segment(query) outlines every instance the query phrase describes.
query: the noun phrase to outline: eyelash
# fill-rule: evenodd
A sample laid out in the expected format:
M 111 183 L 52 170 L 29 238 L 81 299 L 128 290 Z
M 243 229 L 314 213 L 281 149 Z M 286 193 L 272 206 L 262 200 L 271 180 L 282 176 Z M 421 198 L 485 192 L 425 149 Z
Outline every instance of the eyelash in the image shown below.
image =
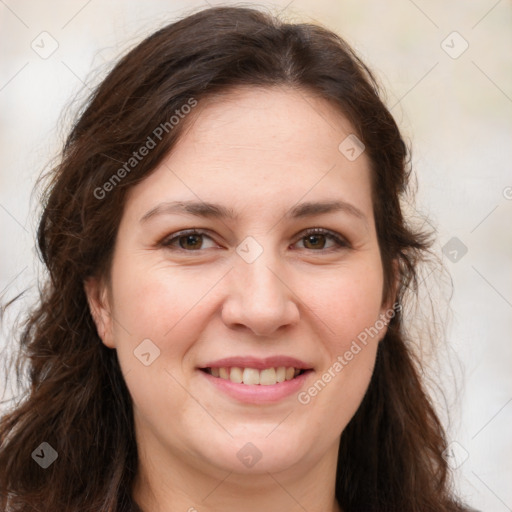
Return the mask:
M 345 248 L 351 248 L 350 243 L 344 238 L 332 231 L 322 228 L 309 228 L 301 233 L 301 235 L 297 241 L 299 241 L 311 235 L 324 235 L 334 241 L 338 247 L 333 247 L 325 249 L 321 249 L 317 250 L 313 249 L 305 249 L 309 251 L 322 253 L 335 251 Z M 174 241 L 178 241 L 182 237 L 190 235 L 205 235 L 212 240 L 212 238 L 207 231 L 197 228 L 199 229 L 189 229 L 180 231 L 162 240 L 159 245 L 171 250 L 183 252 L 199 252 L 204 249 L 192 250 L 187 250 L 180 247 L 176 248 L 171 245 Z

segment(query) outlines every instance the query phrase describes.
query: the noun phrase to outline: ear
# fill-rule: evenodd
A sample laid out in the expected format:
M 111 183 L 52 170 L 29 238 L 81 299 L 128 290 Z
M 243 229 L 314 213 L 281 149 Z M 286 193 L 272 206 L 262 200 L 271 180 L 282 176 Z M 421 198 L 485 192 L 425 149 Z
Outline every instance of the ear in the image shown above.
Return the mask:
M 90 311 L 96 326 L 98 334 L 106 346 L 110 348 L 115 348 L 113 336 L 113 326 L 111 310 L 108 298 L 107 288 L 105 284 L 96 277 L 92 277 L 85 280 L 84 285 L 84 289 L 87 299 Z

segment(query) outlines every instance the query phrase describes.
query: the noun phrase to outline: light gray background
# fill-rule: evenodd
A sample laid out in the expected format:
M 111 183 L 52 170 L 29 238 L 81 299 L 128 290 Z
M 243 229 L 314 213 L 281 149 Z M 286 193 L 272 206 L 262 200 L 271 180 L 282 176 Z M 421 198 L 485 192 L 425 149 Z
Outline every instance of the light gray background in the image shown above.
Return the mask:
M 484 512 L 512 510 L 512 446 L 510 432 L 512 416 L 512 297 L 511 234 L 512 204 L 512 4 L 505 0 L 452 1 L 432 0 L 355 1 L 297 0 L 259 3 L 295 21 L 317 21 L 339 33 L 355 47 L 379 77 L 388 93 L 387 103 L 413 147 L 413 161 L 419 184 L 417 208 L 438 230 L 437 249 L 453 279 L 454 292 L 446 326 L 447 346 L 440 351 L 455 359 L 450 365 L 441 359 L 441 374 L 433 376 L 444 386 L 456 378 L 457 387 L 445 388 L 451 416 L 441 413 L 450 432 L 457 487 L 470 504 Z M 37 197 L 31 198 L 31 190 L 40 171 L 56 155 L 69 124 L 61 111 L 81 89 L 95 86 L 116 58 L 158 27 L 206 3 L 150 0 L 141 1 L 57 0 L 42 2 L 0 0 L 0 161 L 0 292 L 5 300 L 33 284 L 38 272 L 34 249 Z M 443 248 L 454 236 L 468 248 L 463 256 L 460 247 Z M 53 43 L 59 46 L 53 54 L 45 58 Z M 446 306 L 441 298 L 438 303 L 444 318 Z M 3 327 L 5 344 L 8 325 L 10 312 Z

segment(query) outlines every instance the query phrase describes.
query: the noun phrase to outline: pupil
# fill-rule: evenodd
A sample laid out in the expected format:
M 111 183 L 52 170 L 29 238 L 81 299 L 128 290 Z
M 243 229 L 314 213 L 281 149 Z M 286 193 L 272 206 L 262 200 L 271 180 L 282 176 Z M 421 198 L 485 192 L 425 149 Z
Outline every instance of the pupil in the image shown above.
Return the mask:
M 307 243 L 306 245 L 310 243 L 312 241 L 313 246 L 317 247 L 316 244 L 318 243 L 319 239 L 321 239 L 326 236 L 321 234 L 319 235 L 309 235 L 306 237 Z
M 201 242 L 201 238 L 200 240 L 201 235 L 187 235 L 183 237 L 180 240 L 180 246 L 185 249 L 188 248 L 199 248 L 196 246 L 200 246 Z M 182 243 L 181 242 L 184 238 L 186 240 L 184 244 Z

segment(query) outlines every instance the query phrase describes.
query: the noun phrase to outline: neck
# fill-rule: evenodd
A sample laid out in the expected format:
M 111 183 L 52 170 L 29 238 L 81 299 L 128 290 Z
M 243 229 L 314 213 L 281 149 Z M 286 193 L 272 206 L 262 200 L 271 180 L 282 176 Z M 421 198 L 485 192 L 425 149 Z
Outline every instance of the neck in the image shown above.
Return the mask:
M 133 497 L 143 511 L 168 512 L 179 510 L 190 512 L 211 512 L 219 510 L 226 512 L 262 512 L 280 512 L 284 510 L 291 512 L 304 512 L 304 510 L 314 510 L 320 512 L 342 512 L 335 497 L 335 482 L 338 446 L 337 442 L 324 457 L 313 464 L 309 461 L 281 471 L 272 473 L 264 470 L 256 471 L 243 474 L 206 464 L 195 459 L 189 454 L 165 452 L 155 445 L 153 450 L 150 443 L 146 442 L 142 450 L 139 444 L 139 466 L 133 489 Z

